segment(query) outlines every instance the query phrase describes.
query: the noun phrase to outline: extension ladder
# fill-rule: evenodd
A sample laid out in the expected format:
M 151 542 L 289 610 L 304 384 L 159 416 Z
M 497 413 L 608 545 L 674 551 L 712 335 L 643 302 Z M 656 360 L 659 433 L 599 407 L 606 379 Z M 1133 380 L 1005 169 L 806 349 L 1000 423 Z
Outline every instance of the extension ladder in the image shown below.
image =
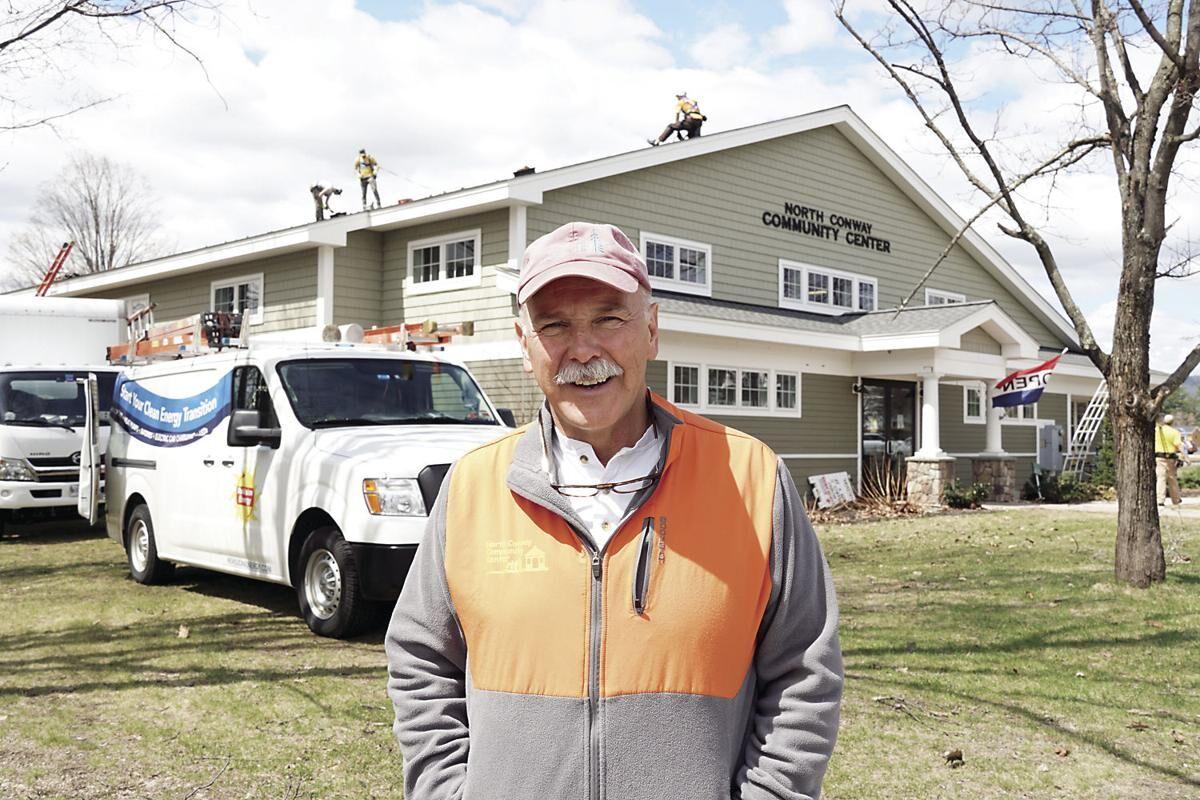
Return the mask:
M 1108 409 L 1109 393 L 1106 381 L 1102 381 L 1097 388 L 1082 417 L 1077 423 L 1066 453 L 1063 466 L 1063 476 L 1069 475 L 1078 480 L 1082 480 L 1092 455 L 1092 444 Z

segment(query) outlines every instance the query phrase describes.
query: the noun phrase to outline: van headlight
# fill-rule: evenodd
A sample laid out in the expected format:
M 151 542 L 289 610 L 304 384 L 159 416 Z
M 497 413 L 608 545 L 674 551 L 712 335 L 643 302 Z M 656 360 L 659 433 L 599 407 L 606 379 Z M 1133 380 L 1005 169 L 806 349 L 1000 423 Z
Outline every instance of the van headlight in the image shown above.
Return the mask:
M 363 493 L 366 504 L 371 514 L 376 515 L 401 516 L 425 516 L 427 512 L 417 481 L 413 479 L 383 478 L 379 479 L 363 479 Z
M 23 459 L 0 458 L 0 480 L 15 481 L 37 481 L 37 475 L 27 462 Z

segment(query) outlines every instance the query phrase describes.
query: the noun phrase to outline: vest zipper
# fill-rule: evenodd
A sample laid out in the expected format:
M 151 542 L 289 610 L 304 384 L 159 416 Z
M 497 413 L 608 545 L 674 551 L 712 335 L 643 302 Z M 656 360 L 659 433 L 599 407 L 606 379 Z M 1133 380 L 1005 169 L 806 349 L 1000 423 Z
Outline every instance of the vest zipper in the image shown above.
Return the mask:
M 648 595 L 655 536 L 654 517 L 646 517 L 643 522 L 642 532 L 634 574 L 632 591 L 633 599 L 633 607 L 636 614 L 642 617 L 648 602 Z
M 589 758 L 591 778 L 589 796 L 590 800 L 600 800 L 599 762 L 600 738 L 598 723 L 600 651 L 602 617 L 602 566 L 601 553 L 593 549 L 591 563 L 592 583 L 590 595 L 590 612 L 591 616 L 589 649 L 590 653 L 589 686 Z

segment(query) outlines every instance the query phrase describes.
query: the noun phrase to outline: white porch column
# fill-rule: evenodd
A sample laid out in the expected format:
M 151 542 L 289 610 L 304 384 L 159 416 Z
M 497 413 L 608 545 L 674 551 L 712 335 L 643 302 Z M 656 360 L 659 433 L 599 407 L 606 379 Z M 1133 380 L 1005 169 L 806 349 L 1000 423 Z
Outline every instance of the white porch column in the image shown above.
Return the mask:
M 922 406 L 920 446 L 914 456 L 918 458 L 940 458 L 946 455 L 940 447 L 939 379 L 941 374 L 933 372 L 920 375 L 922 386 Z
M 986 404 L 986 436 L 985 453 L 989 455 L 1004 455 L 1002 443 L 1002 431 L 1001 422 L 1003 414 L 1003 409 L 993 407 L 992 401 L 995 390 L 993 382 L 988 380 L 986 394 L 984 400 Z
M 333 322 L 334 280 L 334 248 L 330 245 L 320 245 L 317 252 L 317 291 L 315 315 L 315 326 L 321 328 Z

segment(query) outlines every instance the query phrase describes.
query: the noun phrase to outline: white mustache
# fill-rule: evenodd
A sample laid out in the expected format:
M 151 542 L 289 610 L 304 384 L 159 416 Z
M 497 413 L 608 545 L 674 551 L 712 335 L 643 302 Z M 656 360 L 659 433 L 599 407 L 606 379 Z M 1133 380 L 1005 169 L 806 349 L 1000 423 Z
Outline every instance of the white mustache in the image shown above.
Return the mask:
M 569 362 L 559 370 L 554 379 L 556 385 L 577 384 L 594 384 L 602 382 L 608 378 L 617 377 L 623 374 L 623 370 L 618 364 L 605 358 L 597 357 L 584 364 L 576 362 Z

